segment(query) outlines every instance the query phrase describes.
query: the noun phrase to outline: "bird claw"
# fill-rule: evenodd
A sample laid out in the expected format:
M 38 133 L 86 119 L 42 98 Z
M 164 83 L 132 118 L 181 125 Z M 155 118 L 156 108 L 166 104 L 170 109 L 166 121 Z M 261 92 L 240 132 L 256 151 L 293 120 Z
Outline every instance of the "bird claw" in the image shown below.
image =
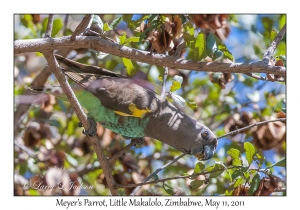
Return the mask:
M 87 135 L 91 137 L 95 136 L 97 132 L 97 125 L 95 121 L 91 118 L 88 118 L 88 120 L 90 123 L 90 128 L 87 130 L 83 129 L 82 132 L 85 135 Z M 80 121 L 78 124 L 79 127 L 83 127 L 83 125 Z

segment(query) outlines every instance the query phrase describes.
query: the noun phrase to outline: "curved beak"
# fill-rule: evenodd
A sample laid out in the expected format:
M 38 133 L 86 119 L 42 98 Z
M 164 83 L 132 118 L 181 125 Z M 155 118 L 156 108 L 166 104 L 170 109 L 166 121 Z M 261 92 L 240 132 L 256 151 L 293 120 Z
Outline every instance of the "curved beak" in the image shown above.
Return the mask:
M 212 158 L 213 154 L 214 156 L 215 148 L 211 146 L 205 145 L 204 148 L 204 153 L 202 161 L 203 160 L 207 160 L 211 158 Z

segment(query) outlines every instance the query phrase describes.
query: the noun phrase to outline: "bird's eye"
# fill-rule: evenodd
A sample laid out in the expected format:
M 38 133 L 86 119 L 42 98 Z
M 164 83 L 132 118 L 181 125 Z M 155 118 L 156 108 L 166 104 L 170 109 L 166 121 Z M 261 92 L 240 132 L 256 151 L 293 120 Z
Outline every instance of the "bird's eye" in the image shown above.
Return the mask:
M 208 140 L 210 136 L 209 132 L 206 130 L 201 133 L 201 137 L 205 140 Z

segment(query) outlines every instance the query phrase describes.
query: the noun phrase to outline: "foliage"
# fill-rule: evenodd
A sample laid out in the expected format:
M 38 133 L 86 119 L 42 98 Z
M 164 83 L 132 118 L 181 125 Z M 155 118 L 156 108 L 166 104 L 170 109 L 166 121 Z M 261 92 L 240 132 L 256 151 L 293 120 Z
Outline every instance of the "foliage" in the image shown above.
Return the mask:
M 64 101 L 48 95 L 30 96 L 27 88 L 46 65 L 42 53 L 15 55 L 15 83 L 14 87 L 15 105 L 15 115 L 20 107 L 31 105 L 26 113 L 15 120 L 15 130 L 14 171 L 18 178 L 15 181 L 15 195 L 49 195 L 53 194 L 74 195 L 110 195 L 102 169 L 89 139 L 82 134 L 82 129 L 77 126 L 79 122 L 70 104 Z M 128 47 L 174 56 L 182 38 L 185 42 L 185 47 L 179 52 L 179 57 L 196 61 L 228 63 L 235 62 L 245 62 L 261 60 L 266 49 L 285 23 L 285 15 L 161 15 L 157 14 L 135 15 L 96 15 L 92 24 L 97 25 L 100 34 Z M 274 189 L 280 189 L 285 184 L 286 130 L 285 122 L 272 122 L 219 140 L 217 151 L 211 160 L 199 163 L 194 157 L 186 156 L 180 161 L 170 166 L 155 176 L 155 180 L 182 175 L 186 179 L 178 179 L 144 187 L 138 193 L 142 195 L 265 195 L 276 194 Z M 261 81 L 243 74 L 220 73 L 208 73 L 169 69 L 167 84 L 168 99 L 195 119 L 201 121 L 215 132 L 219 136 L 254 123 L 271 119 L 285 118 L 285 84 L 280 82 Z M 132 147 L 128 154 L 123 155 L 113 166 L 113 177 L 117 183 L 124 184 L 140 183 L 155 170 L 182 153 L 156 140 L 145 137 L 142 147 Z M 99 66 L 138 79 L 145 80 L 145 85 L 159 93 L 164 71 L 164 67 L 151 65 L 124 58 L 84 49 L 69 52 L 69 56 L 79 62 Z M 46 30 L 48 19 L 47 15 L 24 15 L 15 15 L 15 26 L 14 39 L 27 39 L 42 38 Z M 104 148 L 106 157 L 110 157 L 130 142 L 98 124 L 98 134 L 102 139 L 101 144 Z M 65 15 L 55 15 L 51 37 L 59 37 L 71 35 L 84 16 L 80 15 L 68 15 L 68 24 L 64 25 Z M 276 65 L 285 66 L 286 42 L 284 37 L 277 47 L 274 56 Z M 48 186 L 55 185 L 55 190 L 43 190 L 32 188 L 23 188 L 22 181 L 42 183 Z M 72 181 L 92 188 L 68 190 L 60 188 L 57 180 L 62 180 L 70 185 Z M 46 84 L 59 85 L 55 78 L 50 75 Z M 120 194 L 129 195 L 134 188 L 125 188 Z

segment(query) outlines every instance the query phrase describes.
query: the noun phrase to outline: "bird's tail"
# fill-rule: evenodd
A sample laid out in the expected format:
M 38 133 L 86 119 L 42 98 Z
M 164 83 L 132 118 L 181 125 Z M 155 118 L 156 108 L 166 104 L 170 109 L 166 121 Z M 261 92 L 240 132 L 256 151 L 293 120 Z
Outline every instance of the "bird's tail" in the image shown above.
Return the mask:
M 82 64 L 78 62 L 71 60 L 59 55 L 55 54 L 55 56 L 58 61 L 62 63 L 69 68 L 70 68 L 70 71 L 73 71 L 77 73 L 86 73 L 97 74 L 97 75 L 113 77 L 123 78 L 125 77 L 121 75 L 103 68 L 95 66 Z

